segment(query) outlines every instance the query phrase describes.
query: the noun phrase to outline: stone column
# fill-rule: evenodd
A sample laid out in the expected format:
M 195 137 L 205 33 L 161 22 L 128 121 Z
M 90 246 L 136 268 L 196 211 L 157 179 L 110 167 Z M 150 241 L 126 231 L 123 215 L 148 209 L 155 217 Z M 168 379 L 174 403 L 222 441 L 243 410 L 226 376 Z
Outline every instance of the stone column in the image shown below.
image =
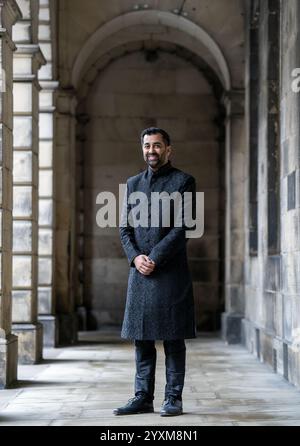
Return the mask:
M 43 324 L 44 330 L 44 345 L 54 347 L 58 345 L 58 330 L 57 319 L 55 314 L 54 269 L 54 227 L 55 223 L 54 206 L 54 160 L 53 155 L 55 123 L 54 112 L 55 92 L 59 83 L 52 81 L 41 81 L 40 102 L 40 125 L 39 148 L 39 233 L 38 256 L 39 271 L 38 280 L 38 305 L 39 321 Z
M 43 324 L 44 336 L 44 346 L 56 347 L 58 343 L 58 324 L 55 312 L 54 271 L 54 229 L 55 225 L 54 212 L 54 158 L 53 160 L 55 141 L 55 114 L 56 92 L 58 85 L 56 79 L 55 48 L 55 31 L 56 19 L 55 12 L 48 0 L 40 0 L 39 19 L 39 44 L 47 62 L 39 72 L 39 81 L 41 88 L 39 95 L 40 102 L 39 107 L 39 131 L 39 245 L 38 249 L 39 265 L 38 290 L 38 305 L 39 321 Z
M 75 117 L 76 105 L 76 99 L 74 90 L 72 88 L 58 89 L 57 106 L 57 117 L 56 121 L 57 135 L 56 134 L 57 142 L 55 148 L 55 170 L 56 174 L 55 181 L 56 226 L 55 239 L 56 310 L 59 318 L 59 344 L 71 344 L 76 342 L 77 338 L 77 316 L 75 310 L 75 296 L 74 283 L 76 283 L 76 277 L 77 271 L 75 262 L 76 242 L 76 168 L 76 121 Z
M 225 311 L 222 316 L 222 336 L 225 341 L 229 343 L 237 343 L 241 342 L 241 325 L 244 314 L 244 221 L 245 198 L 244 195 L 245 171 L 245 149 L 246 145 L 245 136 L 244 107 L 244 90 L 232 90 L 224 100 L 224 104 L 227 112 L 226 125 L 226 226 L 225 249 L 225 301 L 226 306 Z
M 13 71 L 12 65 L 13 59 L 13 52 L 16 48 L 12 40 L 12 26 L 21 16 L 21 12 L 18 7 L 17 3 L 13 0 L 0 1 L 0 90 L 0 169 L 1 173 L 0 186 L 1 191 L 0 196 L 0 388 L 8 387 L 13 382 L 17 380 L 17 366 L 18 350 L 17 337 L 11 333 L 12 295 L 11 296 L 12 288 L 12 149 L 13 111 L 12 105 Z
M 89 120 L 89 116 L 83 112 L 77 111 L 76 146 L 76 250 L 75 255 L 77 272 L 75 284 L 75 300 L 78 319 L 78 330 L 87 330 L 90 304 L 86 300 L 84 294 L 84 248 L 85 250 L 84 241 L 84 163 L 85 158 L 84 147 L 86 139 L 85 134 L 85 127 Z
M 42 326 L 37 319 L 37 289 L 38 259 L 37 255 L 38 243 L 38 146 L 39 124 L 39 86 L 37 75 L 39 68 L 46 62 L 36 42 L 37 38 L 38 2 L 32 0 L 28 1 L 22 0 L 19 4 L 24 18 L 16 24 L 13 35 L 17 44 L 17 49 L 14 55 L 14 85 L 13 89 L 14 97 L 13 186 L 13 332 L 19 336 L 19 363 L 38 363 L 42 357 Z
M 300 384 L 300 91 L 296 92 L 292 87 L 291 83 L 297 81 L 293 87 L 299 87 L 299 75 L 292 74 L 293 69 L 300 67 L 300 4 L 298 0 L 292 0 L 288 2 L 281 2 L 281 41 L 280 46 L 281 50 L 280 63 L 281 68 L 280 85 L 280 137 L 281 141 L 280 148 L 281 176 L 280 182 L 281 186 L 281 214 L 280 218 L 281 236 L 281 270 L 276 281 L 280 287 L 280 291 L 277 295 L 276 310 L 276 336 L 272 345 L 276 361 L 274 369 L 299 388 Z

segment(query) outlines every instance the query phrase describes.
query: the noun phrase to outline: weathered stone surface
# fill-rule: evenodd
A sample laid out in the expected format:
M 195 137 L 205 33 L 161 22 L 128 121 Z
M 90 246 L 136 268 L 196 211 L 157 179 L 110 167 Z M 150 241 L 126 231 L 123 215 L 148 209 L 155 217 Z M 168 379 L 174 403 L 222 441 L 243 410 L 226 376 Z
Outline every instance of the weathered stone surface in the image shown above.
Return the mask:
M 5 92 L 1 95 L 0 150 L 0 248 L 0 328 L 8 353 L 11 314 L 15 322 L 35 325 L 38 307 L 50 345 L 76 341 L 76 305 L 81 307 L 81 323 L 86 327 L 121 324 L 126 290 L 127 274 L 117 228 L 102 229 L 96 226 L 97 194 L 106 189 L 118 194 L 118 185 L 145 168 L 141 155 L 139 133 L 145 126 L 155 125 L 167 129 L 172 136 L 174 165 L 194 175 L 197 181 L 197 188 L 205 193 L 205 234 L 202 239 L 189 242 L 188 251 L 193 275 L 198 328 L 218 330 L 223 310 L 223 337 L 228 343 L 242 341 L 253 354 L 291 382 L 299 385 L 300 275 L 299 249 L 300 243 L 300 96 L 292 91 L 292 70 L 300 65 L 300 9 L 298 0 L 257 2 L 253 11 L 242 10 L 242 3 L 228 0 L 225 7 L 215 0 L 192 9 L 185 3 L 181 16 L 169 12 L 169 2 L 157 6 L 161 13 L 169 13 L 170 26 L 152 21 L 155 11 L 143 15 L 145 22 L 132 27 L 125 2 L 108 3 L 101 11 L 87 8 L 78 0 L 59 10 L 59 29 L 52 25 L 56 12 L 48 0 L 17 0 L 23 14 L 11 33 L 12 22 L 19 16 L 14 0 L 8 0 L 0 6 L 1 61 L 5 70 Z M 170 25 L 178 21 L 189 28 L 200 23 L 219 46 L 232 81 L 224 95 L 216 78 L 224 79 L 222 69 L 218 69 L 210 48 L 203 47 L 201 62 L 192 51 L 200 50 L 196 37 Z M 72 71 L 76 58 L 95 31 L 110 22 L 113 35 L 99 44 L 88 60 L 94 62 L 93 66 L 86 65 L 81 82 L 77 82 L 76 68 Z M 24 354 L 38 344 L 35 337 L 38 330 L 33 327 L 20 350 Z M 13 377 L 15 368 L 4 361 L 0 376 L 5 386 Z M 91 405 L 81 411 L 87 420 L 102 413 L 102 408 Z M 44 58 L 37 47 L 39 42 L 48 63 L 36 74 Z M 117 29 L 121 13 L 125 29 Z M 70 418 L 79 414 L 77 410 L 66 412 Z M 203 59 L 216 70 L 215 74 L 204 64 Z M 234 423 L 243 425 L 244 419 L 241 415 Z M 14 42 L 18 47 L 11 65 Z M 62 87 L 56 95 L 58 77 Z M 209 411 L 201 421 L 210 420 Z M 12 273 L 11 246 L 14 252 Z M 57 323 L 56 310 L 62 314 Z M 57 335 L 57 327 L 62 327 L 61 335 Z M 12 277 L 14 287 L 11 304 Z M 42 90 L 38 96 L 39 80 Z M 74 33 L 74 22 L 79 32 Z
M 231 312 L 232 313 L 223 313 L 222 316 L 222 339 L 229 344 L 239 344 L 241 341 L 241 327 L 242 315 Z
M 18 353 L 19 363 L 24 364 L 34 364 L 38 363 L 42 360 L 43 336 L 43 328 L 41 324 L 37 322 L 34 325 L 29 323 L 25 324 L 20 324 L 14 323 L 12 327 L 13 333 L 18 336 Z
M 59 332 L 58 343 L 60 345 L 71 345 L 77 342 L 78 331 L 77 324 L 78 324 L 77 319 L 77 315 L 74 313 L 68 313 L 64 314 L 59 312 L 57 316 L 58 324 L 58 334 Z
M 92 302 L 93 314 L 101 321 L 116 323 L 122 318 L 121 311 L 124 306 L 128 269 L 121 259 L 124 255 L 121 246 L 117 229 L 102 229 L 97 227 L 95 216 L 99 207 L 96 203 L 97 193 L 104 191 L 112 191 L 118 197 L 119 183 L 125 183 L 127 178 L 145 169 L 139 138 L 141 130 L 152 124 L 165 126 L 170 134 L 173 144 L 173 154 L 171 160 L 175 166 L 195 176 L 198 191 L 204 191 L 205 211 L 205 232 L 207 239 L 189 240 L 193 280 L 204 282 L 219 294 L 221 290 L 215 286 L 219 281 L 220 270 L 219 265 L 219 212 L 221 188 L 219 173 L 219 148 L 216 139 L 217 128 L 212 121 L 218 112 L 214 96 L 205 76 L 180 57 L 163 52 L 159 52 L 158 60 L 148 65 L 142 53 L 129 54 L 115 61 L 99 74 L 84 109 L 90 119 L 84 130 L 85 140 L 82 146 L 84 153 L 84 234 L 85 256 L 83 260 L 84 278 L 83 287 L 87 302 Z M 206 314 L 205 319 L 211 318 L 211 327 L 216 324 L 217 314 L 209 315 L 218 300 L 214 300 L 213 304 L 201 299 L 201 315 Z M 68 161 L 61 152 L 59 156 L 63 167 Z M 110 301 L 115 302 L 115 308 L 111 306 Z M 66 136 L 62 129 L 62 139 Z M 202 319 L 197 322 L 200 327 Z M 206 322 L 203 329 L 208 327 Z
M 58 346 L 59 334 L 58 318 L 56 316 L 46 315 L 39 315 L 38 321 L 42 324 L 43 328 L 43 346 L 46 347 L 50 347 L 54 348 Z M 48 311 L 49 315 L 50 311 Z
M 9 387 L 16 382 L 17 378 L 18 352 L 18 340 L 16 336 L 10 333 L 6 338 L 0 338 L 0 362 L 1 366 L 0 371 L 0 389 Z
M 12 304 L 11 300 L 12 282 L 12 217 L 11 213 L 12 205 L 12 170 L 13 164 L 12 160 L 13 142 L 12 133 L 13 127 L 12 66 L 14 45 L 12 41 L 12 28 L 15 23 L 20 17 L 21 13 L 16 2 L 11 0 L 5 2 L 1 2 L 0 9 L 0 86 L 1 93 L 0 98 L 0 197 L 1 208 L 0 229 L 1 234 L 0 241 L 1 254 L 0 255 L 0 273 L 1 277 L 0 282 L 0 388 L 8 387 L 13 382 L 17 379 L 17 363 L 18 345 L 17 338 L 11 332 L 11 322 Z
M 299 121 L 300 111 L 298 94 L 294 93 L 291 87 L 293 69 L 299 66 L 299 50 L 298 46 L 300 9 L 297 1 L 289 2 L 261 2 L 261 11 L 255 25 L 259 33 L 259 41 L 254 43 L 258 49 L 259 93 L 257 97 L 258 153 L 257 164 L 258 224 L 258 250 L 252 257 L 246 256 L 245 262 L 246 280 L 245 294 L 246 312 L 243 324 L 243 342 L 249 350 L 271 365 L 275 371 L 298 385 L 299 381 L 297 356 L 299 341 L 299 248 L 299 210 L 297 204 L 297 181 L 299 169 Z M 251 94 L 250 88 L 254 73 L 248 68 L 248 79 L 247 92 Z M 255 110 L 248 111 L 247 120 L 255 120 Z M 279 36 L 277 18 L 281 15 L 281 32 Z M 248 35 L 248 51 L 252 51 L 251 43 Z M 278 82 L 279 64 L 281 68 L 280 86 Z M 250 226 L 246 216 L 246 226 Z M 253 174 L 250 169 L 248 175 Z
M 14 55 L 14 61 L 21 59 L 22 63 L 17 62 L 14 66 L 14 157 L 13 179 L 14 181 L 13 210 L 14 223 L 13 264 L 13 328 L 19 337 L 19 361 L 23 363 L 36 363 L 42 359 L 42 327 L 37 321 L 37 315 L 38 241 L 38 149 L 38 142 L 39 124 L 38 120 L 39 86 L 37 80 L 37 74 L 40 67 L 45 61 L 37 43 L 37 27 L 39 2 L 34 0 L 25 0 L 18 2 L 23 14 L 22 19 L 16 23 L 14 30 L 14 38 L 17 44 L 17 49 Z M 26 251 L 26 256 L 22 254 Z
M 0 395 L 0 426 L 10 425 L 105 426 L 131 426 L 154 425 L 164 427 L 188 426 L 257 425 L 299 425 L 300 421 L 299 403 L 300 399 L 299 392 L 281 377 L 274 374 L 271 367 L 261 363 L 241 346 L 225 345 L 220 339 L 203 336 L 191 341 L 187 341 L 187 366 L 183 399 L 183 416 L 165 419 L 159 416 L 159 412 L 165 384 L 165 372 L 164 355 L 161 342 L 157 342 L 156 386 L 154 403 L 155 413 L 118 418 L 112 412 L 114 408 L 124 404 L 132 396 L 134 373 L 134 348 L 132 343 L 121 341 L 117 332 L 105 331 L 100 333 L 90 332 L 80 334 L 80 345 L 56 349 L 46 349 L 44 363 L 34 366 L 26 365 L 20 366 L 20 381 L 15 389 L 2 391 Z M 27 381 L 27 387 L 22 387 L 23 381 Z

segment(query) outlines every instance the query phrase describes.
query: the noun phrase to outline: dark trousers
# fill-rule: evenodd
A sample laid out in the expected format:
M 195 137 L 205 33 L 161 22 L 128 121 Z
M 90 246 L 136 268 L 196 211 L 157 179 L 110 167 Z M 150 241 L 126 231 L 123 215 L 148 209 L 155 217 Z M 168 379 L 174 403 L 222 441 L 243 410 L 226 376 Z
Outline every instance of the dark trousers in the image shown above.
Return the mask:
M 186 351 L 184 338 L 179 340 L 163 341 L 165 356 L 166 375 L 165 398 L 169 395 L 175 396 L 177 398 L 181 400 L 184 383 L 185 373 Z M 136 364 L 135 387 L 135 394 L 142 392 L 146 393 L 150 399 L 154 399 L 155 380 L 156 354 L 155 341 L 148 340 L 150 341 L 135 340 L 135 354 Z

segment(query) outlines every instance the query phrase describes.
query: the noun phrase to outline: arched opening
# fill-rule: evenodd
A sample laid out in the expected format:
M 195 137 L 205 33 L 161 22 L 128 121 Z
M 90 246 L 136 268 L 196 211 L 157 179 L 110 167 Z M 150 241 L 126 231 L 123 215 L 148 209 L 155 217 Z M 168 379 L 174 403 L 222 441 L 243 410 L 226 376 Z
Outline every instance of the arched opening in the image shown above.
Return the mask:
M 189 241 L 188 252 L 194 287 L 197 327 L 201 331 L 219 330 L 224 303 L 223 277 L 224 261 L 224 149 L 225 138 L 223 122 L 225 113 L 221 103 L 223 87 L 217 76 L 204 60 L 192 53 L 187 49 L 171 43 L 142 41 L 135 43 L 135 48 L 130 51 L 119 48 L 118 56 L 112 61 L 105 58 L 106 63 L 96 77 L 89 84 L 88 94 L 80 100 L 77 110 L 78 126 L 77 152 L 81 174 L 79 196 L 83 197 L 83 205 L 77 209 L 78 221 L 84 222 L 78 234 L 81 256 L 80 277 L 83 306 L 87 309 L 87 324 L 81 328 L 95 329 L 108 325 L 119 326 L 122 321 L 125 303 L 128 267 L 119 239 L 118 228 L 99 228 L 96 223 L 96 214 L 99 207 L 96 203 L 96 196 L 103 191 L 109 191 L 118 196 L 119 184 L 125 183 L 127 178 L 145 169 L 139 142 L 139 134 L 143 128 L 153 125 L 163 127 L 170 133 L 174 149 L 171 161 L 177 167 L 192 174 L 196 178 L 198 191 L 203 191 L 205 198 L 205 233 L 202 238 Z
M 97 70 L 101 69 L 109 60 L 133 47 L 140 41 L 162 42 L 175 43 L 187 49 L 204 60 L 208 66 L 215 72 L 225 90 L 229 91 L 231 87 L 231 79 L 228 64 L 218 44 L 201 26 L 179 15 L 159 10 L 130 12 L 116 17 L 98 29 L 84 44 L 75 61 L 72 71 L 72 85 L 78 92 L 82 94 L 82 83 L 89 84 L 97 75 Z

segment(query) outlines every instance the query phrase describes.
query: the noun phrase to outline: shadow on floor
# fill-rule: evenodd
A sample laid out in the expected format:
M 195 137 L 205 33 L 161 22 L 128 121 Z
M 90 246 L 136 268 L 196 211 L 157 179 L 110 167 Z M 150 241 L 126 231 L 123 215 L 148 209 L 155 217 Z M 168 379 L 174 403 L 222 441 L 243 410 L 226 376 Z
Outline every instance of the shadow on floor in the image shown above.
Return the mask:
M 120 363 L 120 362 L 125 364 L 133 362 L 131 358 L 127 359 L 121 359 L 117 358 L 113 359 L 107 358 L 103 358 L 103 360 L 95 359 L 81 359 L 73 358 L 75 359 L 70 358 L 66 359 L 62 358 L 63 359 L 56 358 L 52 358 L 50 359 L 44 359 L 38 364 L 41 365 L 54 365 L 52 364 L 61 365 L 71 363 L 75 363 L 80 362 L 89 363 L 94 366 L 95 365 L 103 366 L 104 364 L 111 363 Z
M 28 380 L 18 380 L 9 387 L 11 389 L 27 388 L 32 387 L 45 387 L 62 386 L 72 386 L 73 382 L 71 381 L 48 381 Z M 84 382 L 81 382 L 81 384 L 85 384 Z M 91 384 L 87 382 L 86 384 L 87 384 Z

